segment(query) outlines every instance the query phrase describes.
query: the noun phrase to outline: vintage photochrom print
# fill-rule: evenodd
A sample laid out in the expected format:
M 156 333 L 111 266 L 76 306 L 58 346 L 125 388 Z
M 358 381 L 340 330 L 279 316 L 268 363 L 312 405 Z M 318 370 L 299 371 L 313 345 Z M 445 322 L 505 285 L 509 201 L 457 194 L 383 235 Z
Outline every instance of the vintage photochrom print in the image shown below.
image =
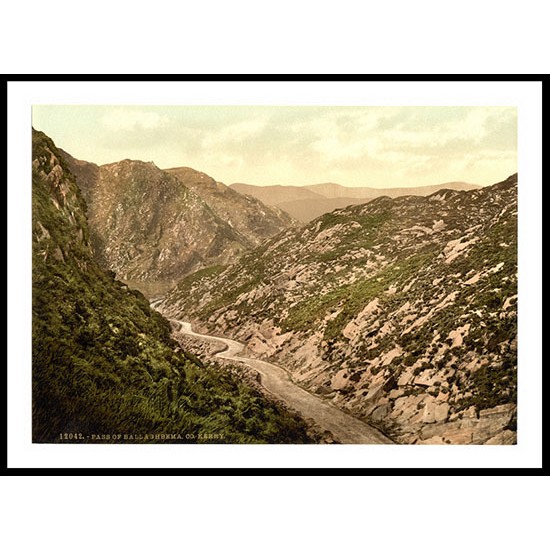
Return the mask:
M 517 112 L 514 106 L 396 106 L 42 105 L 32 107 L 32 439 L 34 443 L 85 444 L 251 444 L 514 445 L 517 441 Z

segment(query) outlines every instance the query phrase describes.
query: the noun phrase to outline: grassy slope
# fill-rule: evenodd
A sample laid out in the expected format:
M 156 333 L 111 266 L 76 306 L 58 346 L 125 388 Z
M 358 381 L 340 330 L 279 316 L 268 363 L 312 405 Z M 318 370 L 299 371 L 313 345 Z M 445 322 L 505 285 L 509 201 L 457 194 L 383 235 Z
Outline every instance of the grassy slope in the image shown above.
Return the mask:
M 202 433 L 223 434 L 225 443 L 262 443 L 309 442 L 303 422 L 270 402 L 228 374 L 200 364 L 192 357 L 176 349 L 177 345 L 171 338 L 169 323 L 149 307 L 147 300 L 138 292 L 129 289 L 98 267 L 89 247 L 84 202 L 72 176 L 52 141 L 39 131 L 33 134 L 33 442 L 57 442 L 60 433 L 105 434 L 191 434 L 196 438 Z

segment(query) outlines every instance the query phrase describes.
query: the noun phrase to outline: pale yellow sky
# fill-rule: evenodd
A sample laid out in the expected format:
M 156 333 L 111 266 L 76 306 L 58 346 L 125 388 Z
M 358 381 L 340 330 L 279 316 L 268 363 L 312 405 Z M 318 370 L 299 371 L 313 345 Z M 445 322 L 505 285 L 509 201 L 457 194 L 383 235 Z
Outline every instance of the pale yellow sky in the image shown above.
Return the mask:
M 488 185 L 502 180 L 517 171 L 517 115 L 514 107 L 329 107 L 307 106 L 286 107 L 256 106 L 164 106 L 34 105 L 33 110 L 33 126 L 49 135 L 57 145 L 79 159 L 104 164 L 128 158 L 153 162 L 161 168 L 188 166 L 201 171 L 226 184 L 238 182 L 260 185 L 300 185 L 330 182 L 351 186 L 389 187 L 426 185 L 457 181 Z

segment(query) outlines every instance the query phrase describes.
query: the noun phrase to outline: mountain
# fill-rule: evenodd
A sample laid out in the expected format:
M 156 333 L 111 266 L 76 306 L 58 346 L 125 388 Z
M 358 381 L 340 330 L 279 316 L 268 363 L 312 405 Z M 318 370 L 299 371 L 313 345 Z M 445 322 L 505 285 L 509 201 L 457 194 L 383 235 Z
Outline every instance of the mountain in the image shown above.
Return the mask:
M 323 214 L 337 209 L 356 204 L 361 204 L 382 196 L 394 197 L 413 195 L 427 196 L 441 189 L 466 190 L 479 189 L 479 186 L 462 182 L 447 182 L 449 183 L 427 186 L 379 189 L 368 187 L 347 187 L 333 183 L 328 183 L 300 186 L 257 186 L 237 183 L 229 186 L 242 193 L 258 198 L 267 204 L 277 207 L 299 221 L 307 222 Z
M 86 221 L 87 204 L 65 157 L 45 134 L 33 130 L 32 139 L 32 397 L 33 443 L 141 442 L 289 443 L 312 442 L 304 422 L 291 412 L 272 402 L 229 372 L 201 362 L 184 350 L 172 339 L 170 323 L 150 307 L 143 294 L 114 279 L 114 273 L 101 268 L 91 247 L 91 233 Z M 140 182 L 141 169 L 155 175 L 154 169 L 121 162 L 118 167 L 108 167 L 106 171 L 127 170 Z M 167 187 L 181 185 L 169 176 L 158 175 L 160 185 Z M 79 168 L 91 177 L 102 169 L 82 163 Z M 184 190 L 180 194 L 191 204 L 196 200 Z
M 426 196 L 442 189 L 465 190 L 479 189 L 480 186 L 462 182 L 447 182 L 447 183 L 425 186 L 406 187 L 384 188 L 381 189 L 369 187 L 348 187 L 333 183 L 328 183 L 309 185 L 306 188 L 325 197 L 330 199 L 345 198 L 361 198 L 371 200 L 380 196 L 388 196 L 392 198 L 408 195 L 419 196 Z
M 190 272 L 212 264 L 226 264 L 233 261 L 244 251 L 253 245 L 223 220 L 195 193 L 189 189 L 174 175 L 164 172 L 153 164 L 140 161 L 127 160 L 100 166 L 77 160 L 63 151 L 63 156 L 70 170 L 74 172 L 78 184 L 87 203 L 91 242 L 98 260 L 103 267 L 115 271 L 117 277 L 149 294 L 161 292 Z
M 290 217 L 277 209 L 264 205 L 256 199 L 242 196 L 204 174 L 188 168 L 179 168 L 163 171 L 151 163 L 129 160 L 100 166 L 76 159 L 63 151 L 63 157 L 73 173 L 87 203 L 91 242 L 98 260 L 103 267 L 113 270 L 120 279 L 150 295 L 161 294 L 187 274 L 206 266 L 231 263 L 244 251 L 252 248 L 265 239 L 294 224 Z
M 511 443 L 515 442 L 517 317 L 517 174 L 493 186 L 471 191 L 440 190 L 428 196 L 380 197 L 369 202 L 328 213 L 299 228 L 287 230 L 242 257 L 235 265 L 198 272 L 184 280 L 169 293 L 162 307 L 168 315 L 193 321 L 200 329 L 229 335 L 246 343 L 248 352 L 288 368 L 296 382 L 330 400 L 337 406 L 377 426 L 395 440 L 404 443 Z
M 281 185 L 261 186 L 238 183 L 232 183 L 229 187 L 237 192 L 257 198 L 267 205 L 273 206 L 281 202 L 285 202 L 297 200 L 316 199 L 324 196 L 307 188 L 307 186 L 285 186 Z
M 264 240 L 275 235 L 285 229 L 293 225 L 293 220 L 288 214 L 275 207 L 268 206 L 256 198 L 244 195 L 215 180 L 204 173 L 185 167 L 166 169 L 165 171 L 175 176 L 188 188 L 204 200 L 217 215 L 243 237 L 252 247 L 257 245 Z
M 364 204 L 367 200 L 360 198 L 325 198 L 320 196 L 316 199 L 304 199 L 289 201 L 278 203 L 277 207 L 302 223 L 306 223 L 324 214 L 339 208 L 343 208 L 355 204 Z

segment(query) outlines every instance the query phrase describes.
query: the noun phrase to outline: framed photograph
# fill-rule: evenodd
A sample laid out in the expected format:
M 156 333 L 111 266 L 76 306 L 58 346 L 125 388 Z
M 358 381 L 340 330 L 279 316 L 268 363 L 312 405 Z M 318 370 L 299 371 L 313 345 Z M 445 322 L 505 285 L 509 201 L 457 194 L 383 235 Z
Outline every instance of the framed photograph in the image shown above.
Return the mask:
M 8 466 L 14 468 L 126 468 L 129 455 L 134 467 L 221 471 L 248 469 L 264 471 L 326 468 L 384 472 L 534 470 L 542 467 L 542 350 L 541 327 L 542 250 L 542 90 L 540 79 L 504 80 L 328 77 L 316 82 L 281 76 L 265 82 L 251 77 L 210 77 L 195 79 L 114 81 L 16 80 L 8 82 L 9 312 L 10 353 Z

